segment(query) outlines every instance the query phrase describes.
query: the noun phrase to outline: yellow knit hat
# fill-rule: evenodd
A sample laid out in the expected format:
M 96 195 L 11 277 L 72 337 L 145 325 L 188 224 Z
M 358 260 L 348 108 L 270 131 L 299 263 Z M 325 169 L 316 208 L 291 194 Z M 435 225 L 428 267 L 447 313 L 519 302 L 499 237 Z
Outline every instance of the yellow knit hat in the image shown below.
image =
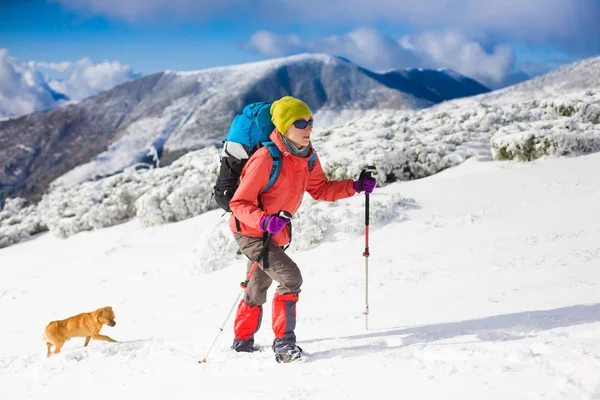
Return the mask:
M 280 133 L 284 135 L 292 124 L 295 121 L 303 117 L 308 116 L 312 117 L 311 111 L 307 104 L 300 100 L 291 96 L 286 96 L 276 101 L 271 105 L 270 112 L 272 116 L 272 121 Z

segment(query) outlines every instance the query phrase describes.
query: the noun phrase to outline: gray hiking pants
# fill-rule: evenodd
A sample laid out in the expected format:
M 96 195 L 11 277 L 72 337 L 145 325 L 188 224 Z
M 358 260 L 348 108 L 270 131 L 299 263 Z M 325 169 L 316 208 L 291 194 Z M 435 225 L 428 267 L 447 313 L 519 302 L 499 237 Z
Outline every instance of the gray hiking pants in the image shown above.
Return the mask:
M 268 264 L 268 269 L 264 270 L 261 262 L 260 267 L 255 270 L 245 291 L 244 301 L 251 306 L 259 306 L 265 304 L 267 300 L 267 291 L 274 279 L 279 284 L 276 289 L 277 294 L 281 295 L 288 294 L 298 294 L 303 281 L 300 270 L 295 262 L 278 246 L 271 242 L 269 245 Z M 244 255 L 251 260 L 248 262 L 247 273 L 249 272 L 255 260 L 259 255 L 263 247 L 263 243 L 262 238 L 250 237 L 234 233 L 234 237 Z
M 273 280 L 278 282 L 275 295 L 273 300 L 272 325 L 275 336 L 272 347 L 273 351 L 278 354 L 298 352 L 294 330 L 296 323 L 296 305 L 302 282 L 302 277 L 298 266 L 286 255 L 282 249 L 273 243 L 269 243 L 268 260 L 268 269 L 263 269 L 262 263 L 254 272 L 245 291 L 244 299 L 239 304 L 234 327 L 235 338 L 232 347 L 237 351 L 252 351 L 254 343 L 254 334 L 259 328 L 262 315 L 262 306 L 266 301 L 267 292 Z M 234 233 L 234 237 L 243 253 L 250 259 L 247 269 L 248 273 L 263 248 L 263 242 L 262 238 L 244 236 Z

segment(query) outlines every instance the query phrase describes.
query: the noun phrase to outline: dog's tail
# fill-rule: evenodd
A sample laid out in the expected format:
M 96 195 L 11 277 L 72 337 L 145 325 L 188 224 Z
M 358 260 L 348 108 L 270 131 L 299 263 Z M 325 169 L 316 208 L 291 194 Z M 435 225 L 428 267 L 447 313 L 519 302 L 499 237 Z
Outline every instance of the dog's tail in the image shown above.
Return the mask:
M 48 327 L 49 326 L 46 326 L 40 338 L 40 340 L 45 341 L 43 342 L 48 342 L 48 340 L 49 342 L 47 333 Z

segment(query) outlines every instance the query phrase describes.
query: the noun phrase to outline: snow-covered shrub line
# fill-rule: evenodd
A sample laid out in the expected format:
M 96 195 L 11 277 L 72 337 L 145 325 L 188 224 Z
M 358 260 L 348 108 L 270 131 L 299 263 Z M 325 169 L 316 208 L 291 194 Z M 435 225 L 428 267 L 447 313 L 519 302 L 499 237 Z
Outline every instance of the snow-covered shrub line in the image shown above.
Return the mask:
M 350 122 L 345 125 L 322 132 L 315 132 L 313 142 L 323 161 L 324 168 L 331 178 L 355 178 L 365 165 L 376 165 L 380 173 L 379 178 L 380 183 L 426 177 L 458 164 L 473 156 L 489 156 L 490 152 L 499 160 L 515 158 L 506 146 L 509 141 L 517 146 L 515 140 L 521 140 L 516 151 L 516 159 L 528 161 L 546 155 L 580 154 L 599 151 L 598 134 L 600 127 L 600 91 L 589 90 L 558 93 L 532 94 L 530 98 L 485 95 L 451 101 L 421 111 L 383 110 Z M 535 136 L 533 140 L 533 150 L 529 150 L 532 144 L 531 133 Z
M 545 134 L 541 131 L 535 132 L 524 132 L 505 135 L 500 136 L 492 140 L 492 153 L 495 160 L 503 160 L 531 161 L 544 156 L 552 156 L 581 155 L 600 151 L 600 130 L 590 130 L 592 131 L 558 133 L 554 132 Z
M 0 248 L 1 248 L 27 240 L 34 235 L 48 230 L 47 226 L 43 223 L 35 205 L 29 204 L 26 199 L 18 198 L 7 199 L 3 208 L 0 212 Z
M 326 241 L 332 241 L 359 234 L 364 233 L 364 196 L 356 196 L 333 203 L 316 201 L 305 194 L 302 206 L 293 219 L 293 238 L 289 251 L 300 251 L 308 249 Z M 227 265 L 235 258 L 238 247 L 233 238 L 228 225 L 228 218 L 223 218 L 218 226 L 212 230 L 213 234 L 208 237 L 199 238 L 197 242 L 202 243 L 201 248 L 194 250 L 198 257 L 194 262 L 194 270 L 203 273 L 220 269 Z M 414 199 L 406 198 L 396 193 L 392 194 L 377 193 L 371 197 L 370 212 L 370 225 L 376 228 L 392 221 L 397 221 L 402 219 L 406 210 L 417 207 Z
M 212 185 L 216 178 L 219 157 L 216 148 L 211 147 L 186 154 L 168 167 L 164 168 L 145 170 L 128 169 L 122 173 L 96 181 L 86 182 L 72 186 L 58 186 L 48 194 L 44 195 L 38 206 L 39 214 L 52 233 L 60 237 L 67 237 L 81 231 L 103 228 L 118 224 L 137 217 L 143 224 L 148 226 L 183 220 L 200 214 L 210 209 Z
M 600 96 L 594 95 L 588 91 L 583 98 L 578 99 L 570 97 L 541 101 L 540 108 L 552 110 L 556 116 L 555 120 L 544 119 L 526 124 L 519 123 L 501 127 L 490 140 L 492 155 L 497 160 L 531 161 L 544 156 L 580 155 L 600 151 Z
M 451 101 L 421 111 L 393 110 L 371 111 L 341 126 L 320 132 L 316 126 L 312 140 L 328 176 L 332 179 L 357 178 L 361 169 L 367 165 L 375 165 L 378 169 L 378 182 L 380 186 L 392 181 L 422 178 L 459 164 L 473 156 L 493 156 L 498 160 L 511 159 L 529 161 L 547 155 L 583 154 L 600 150 L 600 91 L 590 88 L 583 90 L 550 92 L 490 94 Z M 143 171 L 130 170 L 101 180 L 70 186 L 57 186 L 42 198 L 38 212 L 41 224 L 60 237 L 66 237 L 81 231 L 108 227 L 137 217 L 145 225 L 154 225 L 183 220 L 200 214 L 216 206 L 211 200 L 212 188 L 218 172 L 219 156 L 215 146 L 184 155 L 168 167 Z M 303 228 L 312 233 L 308 243 L 318 241 L 323 232 L 317 225 L 309 224 Z M 13 224 L 10 231 L 37 232 L 26 223 L 22 229 Z M 14 243 L 17 237 L 13 232 L 12 239 L 3 239 L 5 243 Z M 6 237 L 8 223 L 0 223 Z

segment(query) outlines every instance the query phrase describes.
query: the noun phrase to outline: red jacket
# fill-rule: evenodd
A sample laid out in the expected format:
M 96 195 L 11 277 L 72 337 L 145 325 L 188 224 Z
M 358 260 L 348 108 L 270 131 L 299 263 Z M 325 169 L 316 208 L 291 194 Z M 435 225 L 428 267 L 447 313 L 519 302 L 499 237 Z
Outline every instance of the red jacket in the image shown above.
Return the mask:
M 263 233 L 259 227 L 260 219 L 267 215 L 276 214 L 283 210 L 287 211 L 294 215 L 300 206 L 303 196 L 306 191 L 316 200 L 334 201 L 352 196 L 356 193 L 352 186 L 354 180 L 328 180 L 317 157 L 313 168 L 310 172 L 308 166 L 309 157 L 301 157 L 293 155 L 286 147 L 278 131 L 274 130 L 269 137 L 276 144 L 282 155 L 282 162 L 279 177 L 270 189 L 261 194 L 262 190 L 267 186 L 273 163 L 272 156 L 266 147 L 261 148 L 253 154 L 243 169 L 240 179 L 240 184 L 229 204 L 233 213 L 229 223 L 232 231 L 246 236 L 257 237 L 262 237 Z M 280 233 L 273 236 L 273 242 L 280 246 L 287 245 L 290 241 L 289 227 L 285 227 Z M 262 201 L 262 210 L 259 206 L 259 194 Z M 236 227 L 236 217 L 239 222 L 240 230 Z

